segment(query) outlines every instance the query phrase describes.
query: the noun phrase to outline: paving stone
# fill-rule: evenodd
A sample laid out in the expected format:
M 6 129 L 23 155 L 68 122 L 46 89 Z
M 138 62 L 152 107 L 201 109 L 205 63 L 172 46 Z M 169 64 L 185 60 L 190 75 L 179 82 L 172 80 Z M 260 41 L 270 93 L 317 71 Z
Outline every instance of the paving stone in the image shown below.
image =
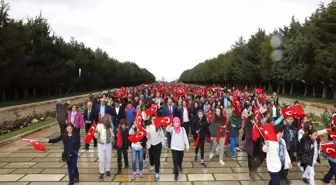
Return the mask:
M 47 157 L 43 158 L 34 158 L 30 161 L 33 162 L 60 162 L 61 160 L 61 158 L 60 157 L 56 158 L 50 158 Z
M 27 182 L 0 182 L 0 185 L 26 185 L 29 183 Z
M 213 181 L 212 180 L 211 185 L 240 185 L 239 181 Z M 193 182 L 193 185 L 209 185 L 209 183 L 205 181 L 202 181 L 198 182 Z
M 28 185 L 68 185 L 68 182 L 33 182 Z M 81 181 L 80 185 L 83 183 Z
M 239 180 L 237 181 L 244 180 L 249 180 L 251 179 L 248 173 L 233 173 L 231 174 L 214 174 L 216 180 Z M 257 175 L 256 178 L 256 180 L 259 180 L 260 179 Z
M 159 182 L 161 181 L 157 182 L 142 182 L 137 181 L 133 182 L 122 182 L 122 185 L 170 185 L 173 183 L 171 182 Z M 174 185 L 192 185 L 191 182 L 174 182 Z
M 45 174 L 67 174 L 68 172 L 68 170 L 64 168 L 56 168 L 52 169 L 45 169 L 40 173 Z M 81 173 L 82 173 L 82 171 L 78 172 Z
M 61 168 L 62 166 L 66 166 L 64 162 L 40 162 L 38 163 L 31 168 Z
M 154 181 L 154 175 L 150 174 L 152 175 L 147 175 L 145 174 L 143 178 L 140 178 L 138 175 L 135 180 L 132 181 L 131 178 L 131 174 L 127 175 L 117 175 L 114 179 L 113 181 L 124 182 L 130 181 L 135 182 L 139 182 Z
M 0 174 L 8 174 L 14 171 L 16 169 L 0 169 Z
M 7 162 L 0 162 L 0 167 L 2 167 L 8 164 Z
M 35 169 L 27 168 L 25 169 L 16 169 L 16 170 L 11 173 L 13 174 L 36 174 L 40 173 L 43 169 Z
M 173 181 L 175 182 L 174 178 L 174 174 L 160 174 L 160 180 L 158 181 Z M 187 181 L 186 175 L 184 174 L 179 174 L 178 182 L 179 181 Z
M 4 166 L 2 167 L 4 168 L 29 168 L 38 163 L 34 162 L 12 162 Z
M 212 175 L 213 174 L 189 174 L 187 175 L 188 177 L 188 181 L 213 181 L 215 180 Z
M 20 179 L 20 181 L 41 181 L 45 182 L 54 181 L 59 181 L 66 175 L 64 174 L 27 174 L 27 175 Z
M 18 157 L 14 158 L 8 157 L 1 157 L 0 160 L 0 162 L 27 162 L 33 159 L 33 158 Z
M 48 155 L 48 153 L 36 152 L 34 153 L 14 153 L 8 154 L 2 157 L 17 158 L 19 158 L 24 157 L 22 158 L 33 157 L 46 157 L 44 156 Z
M 99 173 L 95 174 L 84 174 L 86 175 L 82 174 L 84 175 L 79 174 L 79 179 L 81 182 L 90 181 L 100 181 L 99 178 Z M 114 176 L 112 173 L 111 177 L 107 178 L 106 176 L 104 179 L 104 181 L 113 181 L 111 180 L 115 177 Z M 67 174 L 62 180 L 63 181 L 69 181 L 69 178 Z
M 0 181 L 4 182 L 5 180 L 5 182 L 10 181 L 16 181 L 24 176 L 24 174 L 0 174 Z

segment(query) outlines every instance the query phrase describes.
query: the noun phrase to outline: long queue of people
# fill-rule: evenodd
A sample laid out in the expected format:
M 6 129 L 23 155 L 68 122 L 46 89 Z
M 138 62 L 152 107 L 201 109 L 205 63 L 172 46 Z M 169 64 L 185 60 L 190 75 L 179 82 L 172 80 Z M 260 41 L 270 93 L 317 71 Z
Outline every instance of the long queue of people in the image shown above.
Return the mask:
M 207 167 L 204 156 L 204 146 L 206 142 L 210 142 L 210 149 L 209 160 L 213 160 L 217 155 L 219 165 L 224 167 L 224 147 L 228 144 L 232 160 L 236 160 L 236 151 L 244 150 L 247 154 L 249 173 L 252 180 L 256 179 L 257 168 L 265 161 L 270 175 L 270 185 L 292 184 L 288 177 L 288 171 L 294 165 L 298 165 L 302 171 L 302 182 L 314 185 L 314 165 L 319 161 L 320 141 L 316 136 L 328 133 L 326 129 L 319 131 L 314 130 L 313 126 L 306 116 L 299 117 L 282 115 L 276 93 L 269 99 L 260 98 L 259 94 L 254 92 L 246 96 L 246 91 L 234 95 L 233 90 L 208 88 L 206 93 L 200 94 L 195 90 L 182 94 L 170 89 L 169 85 L 164 85 L 164 91 L 159 92 L 155 86 L 144 86 L 129 88 L 124 93 L 106 94 L 97 98 L 90 96 L 84 113 L 79 112 L 77 107 L 73 105 L 70 110 L 65 113 L 61 109 L 68 106 L 71 102 L 63 103 L 59 102 L 57 106 L 57 119 L 60 125 L 61 135 L 53 139 L 44 139 L 40 141 L 52 143 L 63 141 L 64 145 L 63 160 L 68 163 L 69 183 L 71 185 L 79 181 L 79 174 L 77 166 L 78 151 L 80 147 L 80 130 L 85 128 L 86 133 L 94 123 L 102 123 L 97 125 L 93 147 L 97 147 L 99 160 L 99 180 L 111 176 L 111 158 L 112 148 L 117 149 L 117 163 L 118 169 L 116 174 L 121 174 L 122 166 L 129 168 L 128 152 L 131 147 L 132 180 L 144 177 L 144 161 L 149 155 L 149 173 L 155 172 L 155 180 L 160 180 L 160 162 L 161 152 L 166 146 L 172 152 L 174 180 L 178 180 L 179 173 L 183 170 L 183 160 L 184 152 L 190 149 L 189 136 L 195 141 L 195 151 L 194 161 L 199 161 L 202 167 Z M 254 128 L 255 124 L 273 124 L 276 132 L 277 142 L 268 141 L 261 137 L 254 139 Z M 327 184 L 336 173 L 336 159 L 323 155 L 329 160 L 331 168 L 322 181 Z M 157 117 L 169 117 L 173 118 L 172 123 L 167 126 L 157 127 L 155 121 Z M 140 129 L 146 130 L 147 136 L 136 142 L 132 142 L 128 139 L 130 135 L 137 134 Z M 159 107 L 157 111 L 149 117 L 145 112 L 155 104 Z M 139 111 L 143 117 L 140 125 L 137 121 L 136 116 Z M 245 141 L 243 149 L 239 149 L 239 139 Z M 85 144 L 84 148 L 89 151 L 90 145 Z M 256 116 L 260 116 L 260 121 L 257 121 Z M 292 106 L 286 104 L 287 108 Z M 296 102 L 294 106 L 300 103 Z

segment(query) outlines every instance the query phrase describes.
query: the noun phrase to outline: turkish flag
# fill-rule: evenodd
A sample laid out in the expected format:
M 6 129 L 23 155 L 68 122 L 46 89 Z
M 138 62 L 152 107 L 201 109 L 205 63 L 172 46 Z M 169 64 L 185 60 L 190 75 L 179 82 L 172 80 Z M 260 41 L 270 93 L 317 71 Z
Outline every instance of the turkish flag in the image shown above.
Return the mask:
M 334 132 L 330 129 L 327 129 L 327 131 L 329 135 L 333 140 L 334 141 L 336 141 L 336 132 Z
M 216 141 L 218 143 L 219 143 L 220 137 L 225 130 L 223 127 L 220 127 L 220 129 L 217 136 Z
M 90 144 L 94 137 L 95 129 L 96 131 L 96 126 L 97 126 L 95 122 L 93 122 L 85 137 L 84 136 L 84 141 L 86 144 Z
M 176 89 L 176 93 L 179 95 L 184 94 L 184 90 L 180 87 L 179 87 Z
M 294 115 L 299 118 L 301 118 L 305 116 L 305 114 L 303 110 L 301 105 L 297 105 L 293 107 Z
M 325 144 L 321 144 L 321 148 L 323 152 L 327 155 L 332 158 L 336 158 L 336 145 L 335 145 L 332 143 L 329 143 Z
M 259 94 L 258 95 L 258 99 L 262 101 L 265 101 L 267 99 L 265 94 L 261 93 Z
M 145 111 L 147 112 L 145 112 L 147 117 L 149 117 L 153 114 L 157 112 L 158 108 L 158 104 L 153 104 L 150 108 Z
M 122 141 L 121 128 L 119 125 L 118 130 L 116 138 L 117 136 L 117 147 L 121 148 L 123 143 Z
M 35 149 L 36 150 L 42 151 L 46 152 L 46 149 L 44 145 L 40 143 L 35 140 L 27 139 L 22 139 L 22 140 L 31 144 Z
M 230 132 L 228 131 L 226 131 L 225 144 L 226 145 L 230 144 L 229 143 Z
M 208 118 L 208 123 L 211 123 L 212 121 L 213 116 L 212 112 L 210 108 L 208 108 L 207 111 L 207 116 L 208 114 L 207 120 Z
M 332 116 L 333 124 L 335 128 L 336 126 L 336 114 L 335 112 Z
M 166 117 L 156 117 L 154 120 L 154 121 L 156 128 L 160 128 L 162 126 L 167 126 L 171 124 L 172 122 L 172 118 L 173 120 L 172 116 L 168 116 Z
M 295 116 L 294 111 L 296 111 L 292 108 L 294 107 L 289 107 L 291 108 L 283 108 L 282 107 L 281 112 L 284 118 L 294 117 Z
M 265 139 L 265 140 L 272 141 L 278 141 L 277 135 L 274 127 L 273 124 L 266 124 L 261 126 L 260 125 L 259 129 L 261 133 Z
M 254 91 L 255 92 L 258 94 L 262 94 L 263 90 L 262 88 L 255 88 Z
M 254 107 L 253 111 L 255 116 L 258 120 L 259 121 L 260 121 L 262 117 L 260 112 L 258 108 L 255 106 Z
M 256 124 L 254 124 L 252 130 L 252 139 L 253 141 L 257 141 L 260 137 L 259 128 L 258 130 L 258 125 Z
M 195 140 L 194 147 L 197 148 L 198 148 L 199 144 L 200 136 L 200 132 L 198 132 L 196 142 Z
M 142 114 L 140 110 L 136 115 L 136 123 L 139 129 L 140 126 L 141 128 L 142 126 Z
M 141 127 L 139 129 L 135 134 L 131 135 L 128 137 L 129 141 L 133 142 L 131 143 L 136 143 L 142 140 L 147 134 L 146 130 Z

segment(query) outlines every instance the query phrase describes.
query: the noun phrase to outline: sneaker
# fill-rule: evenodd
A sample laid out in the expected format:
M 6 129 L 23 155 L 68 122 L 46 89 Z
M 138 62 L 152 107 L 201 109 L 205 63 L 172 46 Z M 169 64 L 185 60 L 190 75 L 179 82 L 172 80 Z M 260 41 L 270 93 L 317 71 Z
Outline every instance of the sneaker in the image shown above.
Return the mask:
M 159 173 L 156 173 L 155 175 L 155 179 L 157 182 L 160 178 Z
M 302 178 L 302 180 L 305 184 L 309 184 L 309 182 L 307 178 Z
M 115 174 L 120 175 L 121 173 L 121 168 L 118 168 L 117 173 Z
M 104 174 L 100 174 L 99 179 L 101 181 L 103 181 L 104 177 Z
M 154 171 L 154 167 L 152 166 L 150 166 L 149 171 L 149 172 L 153 172 Z
M 136 176 L 136 172 L 133 172 L 131 178 L 131 180 L 135 180 Z
M 243 151 L 238 147 L 236 147 L 236 151 L 240 151 L 238 152 Z
M 205 163 L 203 162 L 202 162 L 199 164 L 203 167 L 207 167 Z
M 106 174 L 107 177 L 111 177 L 111 175 L 110 171 L 107 171 Z
M 211 161 L 214 155 L 212 154 L 214 153 L 210 153 L 210 156 L 209 157 Z
M 198 160 L 198 156 L 196 155 L 195 154 L 194 161 L 197 161 Z
M 236 160 L 236 156 L 234 155 L 233 154 L 232 159 Z
M 223 166 L 225 165 L 225 162 L 223 160 L 219 160 L 219 164 Z
M 139 173 L 140 178 L 142 178 L 144 175 L 143 171 L 141 170 Z
M 174 178 L 175 181 L 178 181 L 178 175 L 175 175 Z

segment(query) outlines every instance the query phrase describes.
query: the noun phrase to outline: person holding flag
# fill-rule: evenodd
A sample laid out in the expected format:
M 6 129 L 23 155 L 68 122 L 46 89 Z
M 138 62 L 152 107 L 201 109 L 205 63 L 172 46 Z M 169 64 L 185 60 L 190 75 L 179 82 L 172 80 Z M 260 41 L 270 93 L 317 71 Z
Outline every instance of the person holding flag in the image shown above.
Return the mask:
M 117 156 L 118 168 L 117 173 L 118 175 L 121 174 L 122 160 L 122 155 L 124 158 L 124 162 L 126 170 L 129 166 L 128 159 L 128 155 L 127 151 L 129 147 L 129 143 L 128 138 L 129 134 L 129 130 L 127 127 L 127 123 L 125 119 L 121 119 L 119 125 L 116 136 L 117 142 Z
M 80 139 L 79 134 L 80 133 L 75 130 L 76 129 L 72 123 L 67 123 L 65 129 L 65 133 L 61 133 L 61 135 L 55 138 L 51 139 L 41 139 L 40 142 L 55 143 L 62 141 L 63 141 L 64 146 L 64 150 L 62 154 L 62 160 L 67 163 L 68 169 L 69 184 L 67 185 L 72 185 L 75 183 L 79 182 L 79 173 L 77 165 L 78 156 L 78 152 L 80 148 Z
M 236 159 L 235 151 L 238 144 L 238 141 L 239 131 L 241 127 L 242 123 L 242 119 L 238 115 L 236 110 L 234 110 L 231 117 L 229 118 L 228 127 L 228 128 L 230 135 L 229 142 L 230 140 L 230 151 L 233 159 Z
M 227 127 L 227 118 L 225 117 L 224 116 L 221 109 L 220 108 L 216 108 L 215 110 L 215 114 L 211 124 L 210 125 L 210 132 L 213 143 L 214 141 L 214 146 L 210 152 L 210 159 L 211 161 L 214 155 L 212 151 L 218 147 L 219 149 L 218 151 L 217 149 L 219 156 L 219 164 L 223 166 L 225 164 L 223 160 L 224 153 L 225 139 L 225 131 Z
M 206 167 L 206 165 L 204 162 L 204 146 L 205 140 L 209 135 L 210 137 L 209 128 L 209 123 L 208 123 L 204 114 L 202 110 L 199 110 L 197 113 L 198 117 L 196 120 L 196 129 L 195 127 L 197 137 L 195 143 L 194 142 L 195 150 L 195 154 L 194 161 L 197 161 L 198 159 L 198 154 L 199 148 L 201 151 L 201 166 Z
M 284 175 L 283 173 L 285 169 L 288 169 L 292 167 L 291 161 L 288 153 L 286 149 L 286 142 L 282 139 L 284 131 L 284 127 L 282 126 L 277 126 L 275 127 L 276 137 L 270 137 L 268 141 L 266 139 L 265 144 L 262 149 L 266 154 L 267 152 L 266 159 L 267 169 L 269 173 L 270 177 L 270 181 L 269 184 L 276 185 L 280 185 L 283 180 Z

